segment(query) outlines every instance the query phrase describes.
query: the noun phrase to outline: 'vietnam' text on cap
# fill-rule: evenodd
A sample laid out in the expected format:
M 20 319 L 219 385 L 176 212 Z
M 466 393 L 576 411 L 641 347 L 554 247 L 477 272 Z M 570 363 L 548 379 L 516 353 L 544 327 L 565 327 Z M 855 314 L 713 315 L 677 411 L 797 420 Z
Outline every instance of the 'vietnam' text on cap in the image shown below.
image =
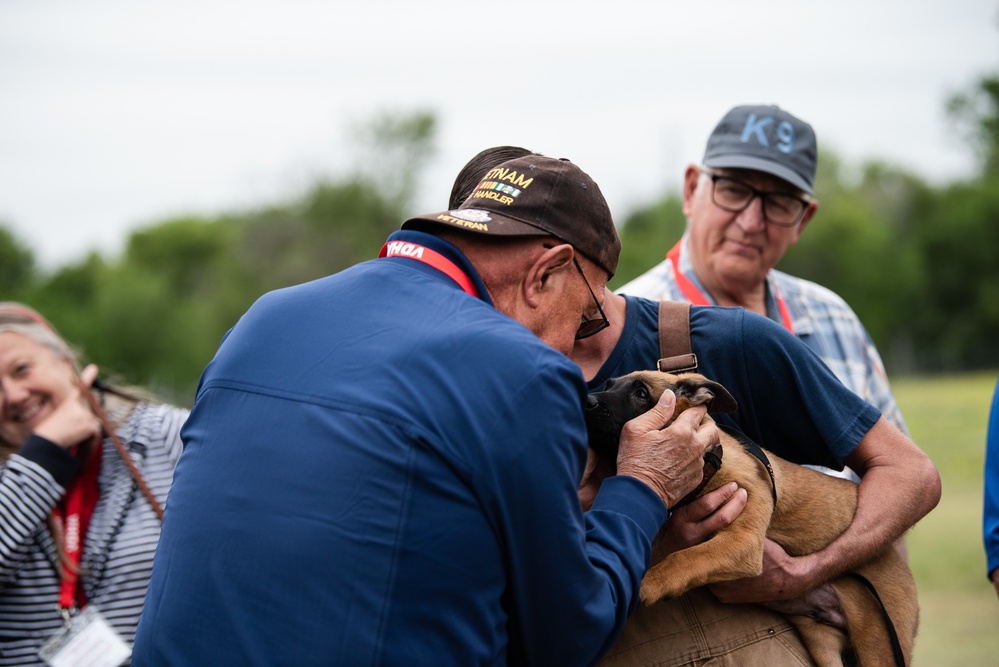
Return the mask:
M 528 155 L 505 162 L 487 172 L 474 191 L 458 209 L 411 218 L 402 224 L 403 229 L 452 228 L 476 233 L 506 236 L 552 235 L 571 245 L 603 269 L 612 277 L 616 271 L 621 245 L 609 208 L 596 183 L 572 161 L 535 155 Z

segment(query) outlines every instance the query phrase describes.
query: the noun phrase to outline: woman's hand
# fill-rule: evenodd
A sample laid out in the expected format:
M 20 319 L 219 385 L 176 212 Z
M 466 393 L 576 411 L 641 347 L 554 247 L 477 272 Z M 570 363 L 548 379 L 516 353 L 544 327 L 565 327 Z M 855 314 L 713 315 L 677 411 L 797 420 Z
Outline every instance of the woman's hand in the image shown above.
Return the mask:
M 102 430 L 102 425 L 83 397 L 82 390 L 88 390 L 98 375 L 98 368 L 92 364 L 84 368 L 80 375 L 80 383 L 83 388 L 75 387 L 61 403 L 34 430 L 35 434 L 52 442 L 61 447 L 66 449 L 100 435 Z

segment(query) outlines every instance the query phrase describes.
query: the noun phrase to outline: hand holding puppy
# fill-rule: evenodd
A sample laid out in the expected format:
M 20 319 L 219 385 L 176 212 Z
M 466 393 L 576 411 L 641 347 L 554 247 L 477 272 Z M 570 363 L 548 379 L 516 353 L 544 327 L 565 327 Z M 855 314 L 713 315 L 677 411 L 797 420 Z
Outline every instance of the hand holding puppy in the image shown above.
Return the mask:
M 669 509 L 696 488 L 703 478 L 703 458 L 706 451 L 719 443 L 719 433 L 714 421 L 707 417 L 707 408 L 703 405 L 689 408 L 672 420 L 677 399 L 672 391 L 666 390 L 650 410 L 626 423 L 621 432 L 617 463 L 618 474 L 635 477 L 653 489 Z

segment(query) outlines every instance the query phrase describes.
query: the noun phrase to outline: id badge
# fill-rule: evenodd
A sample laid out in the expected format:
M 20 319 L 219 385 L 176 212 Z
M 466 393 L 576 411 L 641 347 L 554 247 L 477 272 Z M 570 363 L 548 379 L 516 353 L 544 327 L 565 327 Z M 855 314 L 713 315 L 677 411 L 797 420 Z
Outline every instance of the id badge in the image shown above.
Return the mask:
M 119 667 L 131 654 L 131 649 L 100 614 L 95 605 L 88 605 L 81 612 L 70 618 L 69 626 L 50 638 L 39 651 L 39 655 L 50 667 Z

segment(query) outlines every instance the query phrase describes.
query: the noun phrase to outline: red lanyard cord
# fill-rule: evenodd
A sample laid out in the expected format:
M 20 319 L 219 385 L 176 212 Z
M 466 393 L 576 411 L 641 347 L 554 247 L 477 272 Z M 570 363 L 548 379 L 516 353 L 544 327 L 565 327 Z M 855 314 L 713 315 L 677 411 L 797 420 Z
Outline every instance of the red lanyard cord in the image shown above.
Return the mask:
M 64 546 L 66 562 L 62 564 L 62 576 L 60 590 L 60 606 L 65 610 L 71 609 L 75 602 L 81 609 L 86 603 L 86 596 L 78 584 L 80 563 L 84 543 L 91 517 L 100 495 L 98 480 L 101 465 L 102 449 L 102 439 L 99 435 L 93 440 L 81 473 L 68 487 L 65 496 L 65 508 L 57 506 L 53 509 L 53 516 Z M 79 386 L 81 394 L 100 421 L 104 432 L 112 441 L 120 457 L 152 507 L 158 519 L 162 522 L 163 508 L 145 481 L 93 393 L 82 382 Z
M 676 243 L 666 256 L 670 261 L 673 269 L 674 277 L 681 292 L 692 305 L 712 305 L 700 289 L 684 274 L 679 270 L 679 263 L 682 240 Z M 793 334 L 794 330 L 792 320 L 786 304 L 776 284 L 772 284 L 783 327 Z
M 57 505 L 53 510 L 53 516 L 65 554 L 65 562 L 61 562 L 62 570 L 59 604 L 64 609 L 71 609 L 76 602 L 81 609 L 86 603 L 86 598 L 82 588 L 78 586 L 79 570 L 84 541 L 94 509 L 98 503 L 99 489 L 98 479 L 101 462 L 102 449 L 99 437 L 95 437 L 92 441 L 79 447 L 89 446 L 81 473 L 71 482 L 66 491 L 64 507 Z
M 404 241 L 390 241 L 384 244 L 379 254 L 379 258 L 388 257 L 404 257 L 425 263 L 442 272 L 451 278 L 467 293 L 475 297 L 480 296 L 472 279 L 459 267 L 455 263 L 436 251 L 416 243 Z

